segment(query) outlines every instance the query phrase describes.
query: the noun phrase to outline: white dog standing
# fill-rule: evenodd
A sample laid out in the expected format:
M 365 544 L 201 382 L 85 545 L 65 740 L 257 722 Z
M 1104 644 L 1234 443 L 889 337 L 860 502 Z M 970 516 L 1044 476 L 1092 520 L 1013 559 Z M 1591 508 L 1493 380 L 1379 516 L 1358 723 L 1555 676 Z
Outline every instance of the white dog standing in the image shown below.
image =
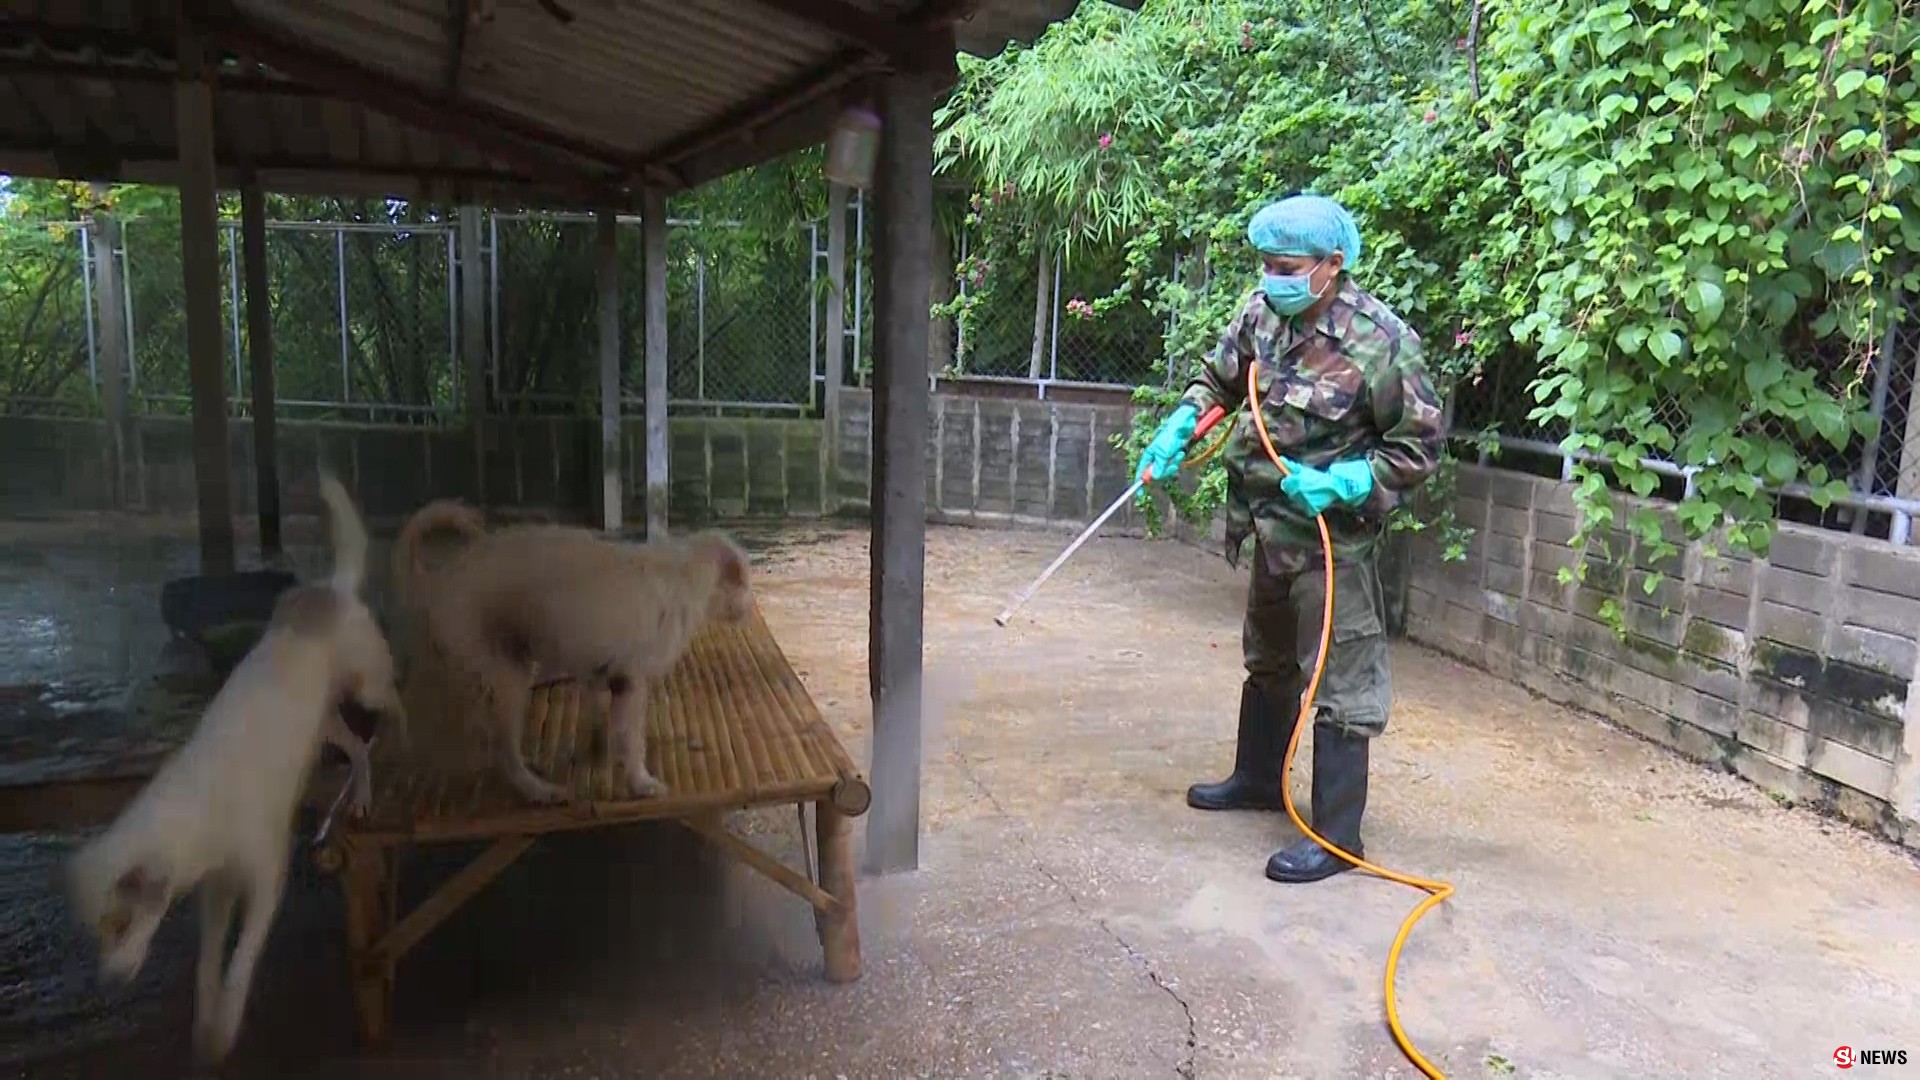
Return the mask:
M 395 592 L 416 608 L 417 648 L 428 655 L 441 678 L 472 683 L 493 736 L 498 770 L 523 798 L 538 805 L 568 801 L 570 792 L 529 769 L 520 746 L 535 674 L 572 676 L 609 698 L 611 736 L 632 797 L 648 799 L 667 792 L 645 763 L 648 684 L 670 672 L 708 621 L 740 622 L 753 612 L 748 560 L 744 550 L 719 532 L 706 532 L 637 544 L 616 542 L 579 527 L 523 524 L 485 533 L 476 513 L 441 501 L 422 508 L 403 530 L 394 554 Z M 435 528 L 449 528 L 467 539 L 442 568 L 428 572 L 418 550 L 424 536 Z
M 129 982 L 142 967 L 155 931 L 174 900 L 198 887 L 201 937 L 196 980 L 195 1048 L 209 1064 L 223 1060 L 235 1043 L 253 974 L 282 896 L 294 815 L 323 740 L 342 748 L 352 763 L 352 809 L 357 816 L 368 811 L 372 791 L 367 747 L 342 720 L 338 708 L 348 699 L 405 727 L 389 646 L 360 593 L 366 571 L 367 535 L 349 495 L 332 476 L 322 474 L 321 491 L 330 513 L 335 569 L 328 583 L 298 585 L 281 595 L 266 632 L 218 692 L 191 737 L 107 830 L 77 853 L 61 870 L 63 890 L 100 943 L 103 978 Z M 220 966 L 237 902 L 246 908 L 232 957 L 223 974 Z

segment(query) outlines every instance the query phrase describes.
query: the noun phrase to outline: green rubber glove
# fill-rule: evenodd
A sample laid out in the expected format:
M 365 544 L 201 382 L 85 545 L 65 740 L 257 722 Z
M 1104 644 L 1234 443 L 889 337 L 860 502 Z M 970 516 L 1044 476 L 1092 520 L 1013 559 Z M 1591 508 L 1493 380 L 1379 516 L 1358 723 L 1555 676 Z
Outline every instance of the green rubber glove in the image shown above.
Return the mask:
M 1199 409 L 1191 403 L 1182 403 L 1160 426 L 1143 454 L 1137 479 L 1147 479 L 1151 481 L 1166 481 L 1173 478 L 1182 464 L 1187 446 L 1196 431 Z
M 1364 503 L 1373 490 L 1374 480 L 1370 464 L 1363 460 L 1338 461 L 1324 470 L 1304 466 L 1290 459 L 1282 458 L 1290 474 L 1282 481 L 1282 490 L 1312 515 L 1316 517 L 1335 504 L 1356 508 Z

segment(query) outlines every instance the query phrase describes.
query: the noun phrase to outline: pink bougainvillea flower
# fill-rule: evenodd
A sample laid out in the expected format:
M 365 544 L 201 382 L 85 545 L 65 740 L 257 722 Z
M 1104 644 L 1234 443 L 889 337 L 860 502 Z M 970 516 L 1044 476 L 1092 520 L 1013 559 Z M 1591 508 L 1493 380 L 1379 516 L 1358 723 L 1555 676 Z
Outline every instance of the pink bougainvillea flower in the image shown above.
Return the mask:
M 1473 337 L 1473 332 L 1470 330 L 1464 330 L 1457 333 L 1455 339 L 1456 346 L 1464 347 L 1471 344 Z
M 1437 120 L 1437 112 L 1429 108 L 1424 115 L 1424 121 L 1431 124 Z
M 1098 140 L 1099 147 L 1103 150 L 1111 147 L 1113 140 L 1113 136 L 1109 133 L 1105 133 L 1100 136 Z

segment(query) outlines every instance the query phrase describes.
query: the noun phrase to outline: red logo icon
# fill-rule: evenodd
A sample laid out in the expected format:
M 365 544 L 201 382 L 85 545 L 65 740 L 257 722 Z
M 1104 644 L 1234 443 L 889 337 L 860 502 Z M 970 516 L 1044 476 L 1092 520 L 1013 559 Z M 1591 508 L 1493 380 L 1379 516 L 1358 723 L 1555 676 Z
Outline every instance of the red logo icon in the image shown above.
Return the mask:
M 1833 1053 L 1833 1059 L 1836 1067 L 1842 1069 L 1851 1069 L 1855 1063 L 1854 1050 L 1849 1046 L 1841 1045 Z

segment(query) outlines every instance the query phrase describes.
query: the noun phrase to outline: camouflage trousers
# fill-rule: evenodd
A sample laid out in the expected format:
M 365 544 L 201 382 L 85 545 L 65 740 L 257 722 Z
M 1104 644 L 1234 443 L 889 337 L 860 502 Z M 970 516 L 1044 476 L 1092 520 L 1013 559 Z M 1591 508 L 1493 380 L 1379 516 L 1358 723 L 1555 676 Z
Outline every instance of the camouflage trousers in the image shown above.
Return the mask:
M 1384 733 L 1392 700 L 1384 596 L 1375 554 L 1370 552 L 1335 562 L 1333 629 L 1327 660 L 1315 704 L 1315 722 L 1371 738 Z M 1317 657 L 1325 599 L 1325 573 L 1316 557 L 1311 568 L 1289 576 L 1272 572 L 1265 552 L 1256 551 L 1243 629 L 1243 654 L 1249 681 L 1258 684 L 1291 723 Z

